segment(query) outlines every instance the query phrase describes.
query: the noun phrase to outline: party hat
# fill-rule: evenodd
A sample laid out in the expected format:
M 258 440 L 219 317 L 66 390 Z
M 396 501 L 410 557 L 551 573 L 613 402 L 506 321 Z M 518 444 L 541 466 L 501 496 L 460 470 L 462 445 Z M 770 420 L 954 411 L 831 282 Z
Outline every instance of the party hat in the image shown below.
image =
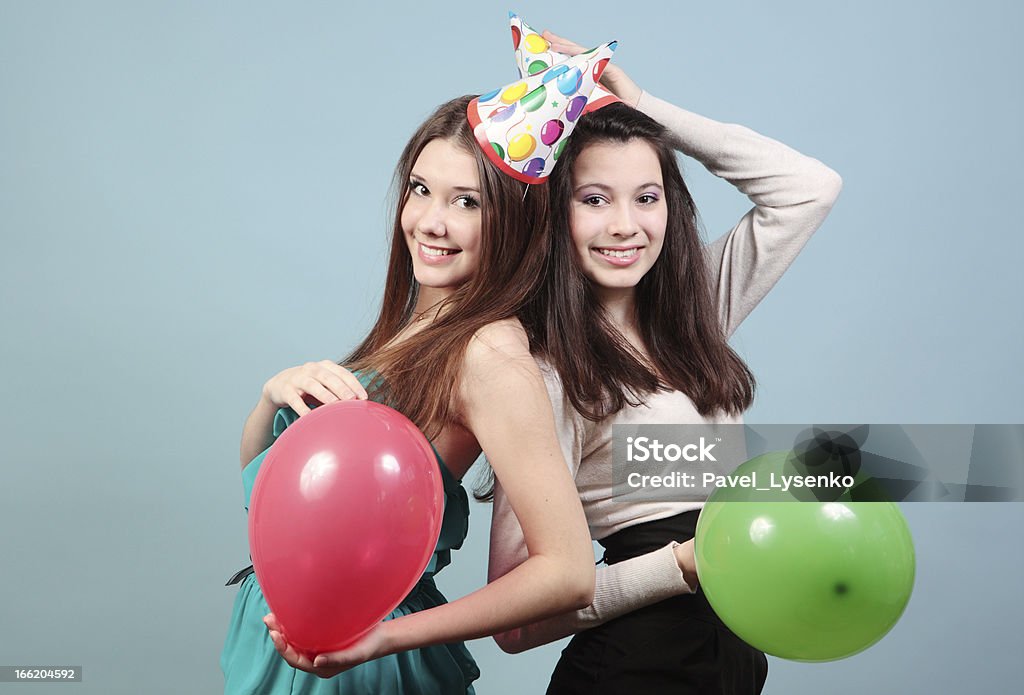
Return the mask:
M 596 84 L 618 45 L 613 41 L 570 58 L 565 61 L 474 99 L 468 104 L 467 115 L 475 136 L 487 157 L 503 172 L 523 182 L 533 184 L 543 182 L 550 173 L 578 119 L 584 111 Z
M 542 35 L 527 24 L 521 17 L 510 11 L 509 16 L 510 26 L 518 71 L 521 78 L 535 74 L 567 60 L 571 57 L 554 50 Z M 620 99 L 597 84 L 588 101 L 584 114 L 611 103 L 620 102 Z

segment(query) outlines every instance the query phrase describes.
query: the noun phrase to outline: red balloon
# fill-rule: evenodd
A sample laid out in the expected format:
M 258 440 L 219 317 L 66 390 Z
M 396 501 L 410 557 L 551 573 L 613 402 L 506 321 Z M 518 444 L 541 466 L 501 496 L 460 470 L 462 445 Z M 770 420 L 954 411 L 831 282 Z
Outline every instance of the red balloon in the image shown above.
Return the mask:
M 394 609 L 419 580 L 431 557 L 439 535 L 443 510 L 443 488 L 438 464 L 430 444 L 412 422 L 393 409 L 372 401 L 342 401 L 316 408 L 286 429 L 268 452 L 255 481 L 249 508 L 249 539 L 254 568 L 265 597 L 290 643 L 309 654 L 333 651 L 353 644 Z

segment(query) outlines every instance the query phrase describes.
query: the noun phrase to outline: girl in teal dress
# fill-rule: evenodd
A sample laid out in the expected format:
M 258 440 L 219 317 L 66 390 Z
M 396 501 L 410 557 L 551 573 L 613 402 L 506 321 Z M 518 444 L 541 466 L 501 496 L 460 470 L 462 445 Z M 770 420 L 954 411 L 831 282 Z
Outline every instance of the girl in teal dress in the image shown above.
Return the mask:
M 226 681 L 225 693 L 307 693 L 312 694 L 344 692 L 415 693 L 452 693 L 473 692 L 471 684 L 480 674 L 477 666 L 462 642 L 440 645 L 389 655 L 329 679 L 322 679 L 295 669 L 279 656 L 270 640 L 263 619 L 270 611 L 251 568 L 241 581 L 221 662 Z M 433 576 L 450 563 L 451 550 L 460 548 L 468 529 L 468 497 L 460 482 L 454 479 L 442 461 L 438 459 L 444 490 L 444 513 L 439 540 L 422 578 L 386 620 L 443 604 L 445 599 L 435 586 Z M 257 474 L 266 454 L 265 450 L 243 469 L 242 476 L 247 509 Z M 274 439 L 297 419 L 296 413 L 289 408 L 278 411 L 273 424 Z
M 433 444 L 445 482 L 445 512 L 440 540 L 423 578 L 392 614 L 350 649 L 309 660 L 287 645 L 252 573 L 242 579 L 221 659 L 227 693 L 316 693 L 432 695 L 471 693 L 478 670 L 461 640 L 482 637 L 590 603 L 594 580 L 592 548 L 578 497 L 559 448 L 550 402 L 523 328 L 514 317 L 539 284 L 549 247 L 543 187 L 528 187 L 501 172 L 484 156 L 465 118 L 470 96 L 444 103 L 416 132 L 400 157 L 395 180 L 400 185 L 383 305 L 373 330 L 341 366 L 328 360 L 286 369 L 269 380 L 243 431 L 241 454 L 247 498 L 266 449 L 291 422 L 309 412 L 311 404 L 366 397 L 388 404 L 414 421 Z M 432 576 L 449 563 L 450 551 L 459 547 L 466 533 L 467 497 L 458 481 L 483 451 L 522 525 L 531 556 L 508 575 L 461 599 L 447 603 L 434 586 Z M 372 381 L 355 375 L 381 375 Z

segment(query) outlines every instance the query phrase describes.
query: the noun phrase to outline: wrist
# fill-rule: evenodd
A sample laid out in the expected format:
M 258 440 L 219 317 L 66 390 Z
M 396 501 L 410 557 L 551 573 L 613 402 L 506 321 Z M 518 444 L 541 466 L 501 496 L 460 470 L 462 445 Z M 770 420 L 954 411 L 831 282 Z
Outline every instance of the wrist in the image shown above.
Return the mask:
M 695 590 L 698 584 L 698 579 L 692 541 L 674 546 L 673 551 L 679 568 L 687 584 L 690 588 Z
M 680 570 L 686 572 L 692 570 L 692 554 L 687 552 L 687 547 L 683 544 L 678 544 L 673 547 L 673 552 L 678 566 Z
M 639 102 L 643 92 L 643 90 L 630 80 L 628 85 L 620 87 L 618 90 L 617 96 L 625 103 L 633 108 L 638 108 Z
M 636 108 L 643 91 L 637 84 L 620 69 L 612 69 L 616 66 L 609 66 L 602 77 L 602 81 L 609 90 L 625 103 L 630 106 Z
M 372 658 L 376 659 L 402 651 L 401 647 L 398 643 L 394 629 L 394 624 L 396 620 L 400 620 L 400 617 L 395 619 L 381 622 L 377 627 L 377 640 L 374 646 Z
M 264 411 L 273 409 L 275 411 L 281 407 L 277 405 L 269 393 L 268 387 L 269 381 L 267 385 L 265 383 L 261 390 L 257 407 Z

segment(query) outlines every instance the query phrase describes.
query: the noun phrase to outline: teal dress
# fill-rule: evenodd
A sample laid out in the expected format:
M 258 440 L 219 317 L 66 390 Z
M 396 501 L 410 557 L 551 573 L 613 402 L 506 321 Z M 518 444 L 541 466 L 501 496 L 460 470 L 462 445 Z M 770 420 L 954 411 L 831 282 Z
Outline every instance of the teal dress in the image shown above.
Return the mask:
M 270 611 L 253 572 L 241 580 L 220 662 L 225 679 L 225 695 L 260 694 L 285 695 L 473 695 L 472 682 L 479 677 L 479 669 L 463 642 L 433 646 L 391 655 L 362 664 L 327 680 L 292 667 L 276 652 L 263 619 Z M 438 457 L 444 490 L 444 512 L 439 540 L 423 576 L 402 602 L 385 620 L 442 605 L 447 601 L 436 587 L 432 576 L 450 563 L 451 550 L 460 548 L 467 534 L 469 507 L 467 493 Z M 264 451 L 243 469 L 242 474 L 247 509 L 257 473 L 265 457 Z M 272 430 L 275 438 L 298 418 L 292 410 L 286 409 L 277 413 Z

